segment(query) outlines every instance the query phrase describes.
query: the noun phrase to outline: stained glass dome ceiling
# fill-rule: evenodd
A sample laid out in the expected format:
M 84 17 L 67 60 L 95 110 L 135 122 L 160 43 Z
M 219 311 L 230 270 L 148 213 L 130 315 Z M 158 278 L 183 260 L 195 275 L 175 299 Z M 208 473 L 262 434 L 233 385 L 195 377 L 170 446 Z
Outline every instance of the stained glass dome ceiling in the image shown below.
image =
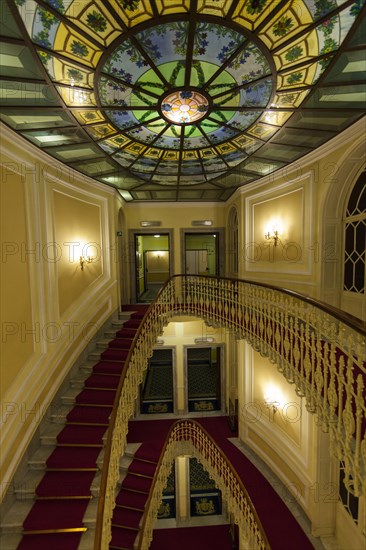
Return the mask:
M 267 0 L 8 0 L 2 1 L 1 35 L 2 85 L 0 116 L 5 123 L 54 157 L 79 171 L 119 190 L 126 200 L 191 200 L 224 201 L 239 187 L 287 166 L 334 136 L 363 115 L 365 104 L 365 56 L 364 1 L 324 0 L 295 0 L 274 2 Z

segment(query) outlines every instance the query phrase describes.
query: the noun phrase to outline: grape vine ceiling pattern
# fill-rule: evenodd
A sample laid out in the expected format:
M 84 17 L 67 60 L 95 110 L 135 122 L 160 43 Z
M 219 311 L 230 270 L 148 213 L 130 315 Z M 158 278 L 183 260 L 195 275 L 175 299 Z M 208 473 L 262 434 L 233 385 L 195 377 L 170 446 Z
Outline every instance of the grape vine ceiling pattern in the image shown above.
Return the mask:
M 126 200 L 189 200 L 224 201 L 239 187 L 286 166 L 319 146 L 362 116 L 365 104 L 364 43 L 362 36 L 363 0 L 194 0 L 6 0 L 2 5 L 1 39 L 3 74 L 0 116 L 5 123 L 54 157 L 79 171 L 119 190 Z

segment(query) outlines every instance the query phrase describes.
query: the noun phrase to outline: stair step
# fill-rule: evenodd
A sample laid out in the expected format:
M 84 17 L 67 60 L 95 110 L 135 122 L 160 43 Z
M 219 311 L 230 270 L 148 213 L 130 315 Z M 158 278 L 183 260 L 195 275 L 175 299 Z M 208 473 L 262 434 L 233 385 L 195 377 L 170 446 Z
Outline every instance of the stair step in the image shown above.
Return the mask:
M 4 549 L 5 550 L 17 550 L 20 542 L 21 540 L 21 534 L 19 533 L 4 534 L 0 535 L 0 548 Z
M 9 550 L 28 547 L 40 549 L 47 541 L 51 548 L 61 544 L 82 550 L 89 550 L 93 547 L 105 441 L 107 436 L 109 419 L 118 385 L 130 347 L 146 308 L 134 310 L 133 306 L 127 311 L 123 311 L 112 321 L 78 370 L 77 374 L 70 382 L 68 390 L 60 397 L 59 403 L 48 410 L 48 422 L 42 429 L 39 446 L 28 461 L 28 471 L 14 491 L 16 499 L 1 523 L 0 547 Z M 123 516 L 129 527 L 133 528 L 133 541 L 137 538 L 137 530 L 148 495 L 137 491 L 150 487 L 151 479 L 127 473 L 133 461 L 134 454 L 140 447 L 140 442 L 126 445 L 126 452 L 120 462 L 120 468 L 124 475 L 122 480 L 136 490 L 121 489 L 120 498 L 122 505 L 128 492 L 132 503 L 140 507 L 124 506 L 116 511 L 116 520 Z M 26 534 L 21 542 L 23 529 L 47 531 L 62 527 L 59 522 L 66 522 L 68 527 L 87 528 L 85 532 L 63 534 Z M 141 470 L 148 473 L 152 471 L 148 465 Z M 123 539 L 120 527 L 117 543 Z M 129 539 L 129 533 L 123 537 Z
M 52 423 L 60 425 L 61 424 L 65 424 L 66 420 L 68 414 L 72 409 L 73 408 L 71 404 L 67 405 L 61 405 L 56 409 L 52 409 L 52 412 L 50 416 L 50 419 Z
M 97 341 L 96 343 L 96 347 L 99 351 L 99 349 L 103 349 L 107 348 L 110 342 L 110 339 L 105 338 L 105 339 Z M 113 335 L 112 338 L 113 340 Z
M 83 389 L 75 398 L 75 402 L 79 404 L 89 405 L 96 406 L 113 406 L 114 401 L 116 392 L 112 390 L 105 390 L 87 389 Z
M 74 377 L 70 382 L 70 387 L 73 388 L 79 389 L 79 391 L 84 388 L 84 385 L 85 377 L 80 378 Z
M 55 447 L 53 446 L 49 446 L 43 445 L 45 446 L 40 446 L 28 461 L 28 465 L 30 470 L 44 470 L 46 467 L 46 462 Z
M 30 532 L 30 531 L 51 530 L 69 528 L 81 528 L 83 525 L 82 520 L 87 507 L 89 503 L 89 499 L 66 499 L 64 500 L 52 499 L 46 500 L 37 500 L 26 518 L 24 522 L 24 530 Z
M 137 328 L 130 328 L 122 327 L 121 329 L 117 331 L 114 337 L 115 338 L 128 338 L 133 339 L 136 334 L 137 330 Z
M 125 362 L 123 361 L 100 361 L 93 367 L 92 372 L 95 374 L 102 374 L 119 375 L 123 372 Z
M 141 446 L 141 443 L 127 443 L 124 454 L 129 457 L 131 457 L 133 458 L 135 454 Z
M 75 405 L 68 414 L 66 418 L 68 424 L 82 424 L 101 425 L 108 426 L 109 422 L 109 418 L 112 411 L 112 407 L 95 407 L 89 406 Z
M 29 470 L 26 474 L 21 483 L 16 486 L 14 490 L 17 499 L 22 501 L 25 500 L 34 500 L 35 496 L 35 491 L 37 487 L 42 479 L 44 475 L 44 470 Z
M 7 513 L 2 519 L 1 524 L 0 549 L 8 550 L 8 546 L 3 543 L 2 534 L 16 534 L 20 535 L 23 528 L 23 523 L 25 519 L 30 511 L 35 500 L 25 499 L 26 500 L 15 501 Z
M 136 459 L 134 460 L 133 460 L 128 470 L 129 473 L 133 473 L 137 475 L 139 475 L 146 476 L 151 478 L 154 476 L 156 469 L 156 464 L 143 461 L 138 461 L 140 460 Z
M 134 530 L 124 528 L 115 526 L 116 527 L 112 526 L 112 538 L 109 547 L 111 549 L 133 549 L 136 538 L 137 532 Z
M 150 488 L 152 483 L 152 479 L 150 478 L 143 477 L 132 474 L 127 474 L 122 483 L 122 488 L 131 489 L 137 492 L 145 494 L 149 494 Z
M 60 399 L 61 399 L 62 404 L 67 405 L 71 405 L 75 404 L 75 400 L 76 396 L 80 393 L 80 390 L 75 388 L 71 388 L 66 391 L 64 395 L 62 395 Z
M 46 471 L 40 482 L 36 488 L 36 492 L 37 498 L 73 498 L 90 497 L 91 495 L 90 487 L 94 478 L 96 472 L 91 471 L 82 472 L 78 471 L 74 472 L 70 471 L 66 472 L 62 471 Z
M 148 495 L 131 490 L 122 487 L 118 494 L 116 498 L 116 505 L 138 510 L 144 510 L 148 497 Z
M 100 359 L 101 354 L 95 351 L 94 351 L 90 353 L 89 353 L 88 357 L 88 361 L 94 361 L 96 363 L 101 360 Z
M 77 532 L 68 532 L 58 533 L 51 529 L 40 533 L 25 533 L 17 550 L 47 550 L 51 549 L 60 550 L 77 550 L 79 547 L 79 543 L 82 535 L 86 528 L 81 528 L 81 530 Z
M 115 507 L 113 514 L 112 521 L 112 525 L 134 529 L 138 529 L 143 515 L 143 511 L 139 511 L 126 508 L 122 507 Z
M 130 350 L 118 349 L 109 349 L 108 347 L 108 349 L 102 352 L 100 358 L 101 356 L 101 360 L 103 360 L 108 359 L 114 361 L 125 361 L 127 358 L 129 351 Z
M 120 461 L 120 466 L 121 470 L 125 472 L 126 475 L 127 473 L 127 471 L 133 461 L 133 458 L 125 455 L 123 455 Z
M 51 446 L 55 446 L 57 443 L 57 437 L 60 432 L 60 426 L 56 424 L 50 424 L 49 426 L 48 424 L 46 431 L 40 436 L 41 444 L 42 445 Z
M 85 380 L 85 388 L 89 388 L 112 389 L 117 389 L 120 381 L 120 375 L 109 375 L 107 376 L 103 374 L 98 373 L 94 373 Z
M 46 462 L 48 468 L 55 470 L 80 470 L 78 469 L 96 471 L 98 468 L 97 464 L 100 459 L 101 452 L 104 451 L 97 447 L 84 447 L 80 446 L 68 447 L 64 447 L 56 447 L 52 452 Z
M 93 549 L 94 545 L 95 532 L 95 528 L 91 527 L 88 527 L 88 530 L 82 534 L 81 538 L 79 543 L 78 550 L 89 550 Z M 85 515 L 84 517 L 84 524 L 85 522 Z M 86 514 L 87 516 L 87 511 Z

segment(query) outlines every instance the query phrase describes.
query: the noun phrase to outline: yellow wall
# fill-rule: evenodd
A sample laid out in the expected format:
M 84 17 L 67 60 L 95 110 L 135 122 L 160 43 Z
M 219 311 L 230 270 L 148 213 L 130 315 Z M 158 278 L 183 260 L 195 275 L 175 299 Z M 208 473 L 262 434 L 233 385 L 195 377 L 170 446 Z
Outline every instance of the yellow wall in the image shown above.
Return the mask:
M 99 206 L 59 192 L 54 191 L 54 221 L 56 242 L 59 248 L 59 260 L 57 264 L 57 272 L 60 316 L 62 316 L 65 312 L 80 296 L 89 292 L 90 285 L 102 274 L 101 221 L 101 215 Z M 84 264 L 81 271 L 80 257 L 90 257 L 93 262 Z
M 209 327 L 203 321 L 195 319 L 183 317 L 176 320 L 178 321 L 172 321 L 165 327 L 161 337 L 164 342 L 164 347 L 173 346 L 175 351 L 175 370 L 174 377 L 175 381 L 176 401 L 176 408 L 179 414 L 183 414 L 187 407 L 186 398 L 187 386 L 186 388 L 185 363 L 185 346 L 191 346 L 204 347 L 204 344 L 196 344 L 194 340 L 197 337 L 209 337 L 214 338 L 215 342 L 211 345 L 219 345 L 225 343 L 225 333 L 224 329 Z M 225 371 L 223 370 L 220 375 L 225 376 Z
M 119 288 L 118 263 L 112 256 L 117 218 L 115 191 L 64 168 L 6 128 L 2 127 L 1 186 L 2 209 L 1 232 L 3 258 L 1 282 L 1 404 L 3 426 L 1 434 L 1 468 L 2 490 L 11 478 L 47 408 L 73 364 L 93 336 L 118 307 Z M 74 246 L 78 241 L 96 244 L 87 249 L 87 254 L 95 256 L 95 262 L 89 263 L 81 270 L 79 259 L 80 253 Z
M 140 221 L 148 220 L 153 221 L 161 221 L 161 225 L 155 230 L 160 233 L 164 233 L 164 229 L 174 229 L 173 242 L 169 245 L 174 254 L 174 274 L 182 273 L 181 257 L 182 253 L 181 238 L 181 229 L 183 228 L 192 230 L 191 222 L 195 220 L 202 220 L 209 219 L 213 221 L 212 232 L 216 228 L 224 227 L 225 223 L 225 209 L 223 205 L 210 203 L 146 203 L 142 204 L 127 204 L 125 209 L 127 224 L 130 229 L 141 230 Z M 196 228 L 198 233 L 200 228 Z
M 273 284 L 295 290 L 340 306 L 342 268 L 343 264 L 342 247 L 342 219 L 347 192 L 362 168 L 365 154 L 364 143 L 364 120 L 320 148 L 313 154 L 252 184 L 248 184 L 239 189 L 226 204 L 226 217 L 234 204 L 237 208 L 239 221 L 239 277 Z M 277 223 L 279 227 L 280 240 L 276 248 L 272 242 L 265 239 L 264 234 Z M 366 299 L 363 307 L 358 309 L 366 316 Z M 350 305 L 349 310 L 358 315 L 356 306 Z M 343 299 L 342 307 L 348 308 Z
M 2 244 L 1 307 L 2 339 L 0 369 L 0 396 L 1 400 L 14 379 L 19 373 L 22 367 L 30 358 L 34 350 L 32 338 L 28 333 L 32 326 L 32 312 L 29 265 L 27 259 L 27 252 L 30 248 L 29 237 L 27 230 L 25 185 L 25 181 L 22 175 L 9 170 L 2 166 L 1 193 L 1 236 Z

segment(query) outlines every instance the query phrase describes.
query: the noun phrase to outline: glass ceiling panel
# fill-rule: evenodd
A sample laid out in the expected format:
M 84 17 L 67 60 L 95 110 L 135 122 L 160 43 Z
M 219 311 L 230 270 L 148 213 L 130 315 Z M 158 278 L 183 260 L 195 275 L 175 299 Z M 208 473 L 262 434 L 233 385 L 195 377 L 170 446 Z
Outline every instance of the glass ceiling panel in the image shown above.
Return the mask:
M 359 108 L 364 110 L 366 107 L 366 83 L 364 84 L 359 84 L 339 86 L 335 89 L 333 86 L 329 87 L 319 88 L 315 94 L 307 100 L 307 107 L 310 108 L 318 107 L 334 109 L 335 108 Z
M 320 113 L 314 109 L 313 111 L 297 113 L 289 121 L 288 126 L 292 128 L 298 128 L 326 130 L 339 132 L 343 130 L 365 113 L 362 111 L 355 113 L 348 113 L 335 111 L 323 112 Z
M 300 132 L 294 129 L 289 128 L 285 128 L 276 134 L 274 139 L 276 143 L 282 143 L 286 145 L 294 145 L 312 148 L 318 147 L 323 143 L 335 135 L 334 133 L 330 132 L 317 132 L 313 130 L 309 131 L 305 131 L 304 129 Z
M 0 42 L 0 67 L 1 75 L 18 79 L 43 79 L 43 75 L 34 62 L 34 59 L 28 48 L 20 44 L 13 44 L 4 42 Z
M 0 4 L 0 36 L 16 38 L 21 38 L 21 33 L 8 6 L 6 1 L 2 1 Z
M 309 149 L 300 148 L 294 145 L 285 145 L 287 146 L 272 143 L 263 146 L 259 153 L 262 158 L 271 159 L 281 160 L 287 162 L 291 162 L 295 160 L 310 151 Z
M 94 159 L 95 157 L 100 155 L 100 153 L 96 147 L 92 147 L 87 144 L 82 145 L 73 145 L 70 147 L 67 146 L 62 148 L 54 147 L 45 151 L 48 152 L 52 155 L 66 162 L 71 162 L 75 160 Z
M 113 42 L 118 37 L 122 30 L 116 19 L 111 12 L 110 14 L 106 3 L 99 0 L 89 2 L 86 0 L 83 2 L 74 2 L 72 11 L 69 12 L 68 18 L 83 31 L 87 33 L 95 40 L 99 41 L 103 46 L 107 46 Z M 58 4 L 54 0 L 51 5 Z M 56 9 L 60 10 L 60 5 L 58 5 Z
M 70 144 L 74 144 L 82 142 L 87 141 L 87 138 L 81 130 L 77 131 L 76 132 L 74 128 L 62 130 L 61 129 L 45 130 L 40 130 L 25 132 L 24 131 L 23 136 L 27 138 L 38 146 L 41 147 L 53 146 Z
M 47 56 L 47 61 L 44 59 L 44 64 L 51 79 L 55 82 L 62 84 L 66 84 L 70 86 L 78 86 L 90 88 L 93 88 L 94 84 L 94 72 L 88 68 L 82 66 L 72 61 L 62 59 L 49 53 Z M 40 51 L 39 54 L 42 59 L 42 54 Z
M 324 81 L 325 82 L 330 82 L 334 81 L 339 82 L 348 82 L 358 80 L 366 80 L 366 50 L 361 50 L 349 51 L 342 54 L 330 71 Z
M 0 114 L 1 120 L 7 124 L 15 130 L 29 130 L 45 128 L 57 128 L 59 127 L 75 125 L 75 120 L 67 112 L 60 110 L 52 110 L 52 111 L 44 109 L 37 109 L 27 112 L 16 110 L 0 110 Z
M 22 106 L 26 105 L 31 106 L 42 106 L 49 105 L 47 106 L 55 105 L 57 101 L 57 96 L 55 92 L 51 87 L 44 84 L 43 83 L 39 84 L 20 81 L 0 81 L 0 99 L 1 105 Z
M 134 185 L 172 187 L 170 196 L 183 201 L 178 186 L 213 185 L 205 196 L 200 188 L 201 200 L 208 200 L 210 193 L 223 200 L 239 186 L 273 171 L 316 147 L 359 118 L 366 104 L 364 51 L 349 49 L 365 42 L 359 19 L 363 1 L 329 0 L 289 0 L 284 2 L 215 0 L 109 0 L 7 0 L 1 4 L 2 14 L 8 5 L 18 10 L 23 24 L 18 30 L 11 15 L 2 27 L 4 35 L 19 38 L 0 45 L 0 61 L 5 79 L 0 86 L 0 118 L 35 144 L 85 173 L 121 190 L 126 200 L 133 200 L 129 192 Z M 147 188 L 134 191 L 144 194 L 154 201 L 156 196 Z M 37 54 L 42 63 L 34 63 Z M 68 125 L 74 130 L 61 130 Z

